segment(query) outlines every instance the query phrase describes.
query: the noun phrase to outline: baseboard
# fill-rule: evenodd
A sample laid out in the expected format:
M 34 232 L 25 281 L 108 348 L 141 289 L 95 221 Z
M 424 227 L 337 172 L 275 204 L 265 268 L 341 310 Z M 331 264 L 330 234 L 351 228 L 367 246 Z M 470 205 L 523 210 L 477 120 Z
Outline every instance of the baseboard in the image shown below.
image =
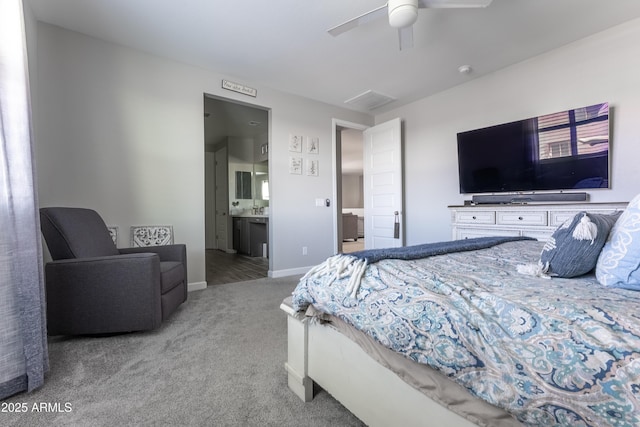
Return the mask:
M 273 278 L 278 278 L 296 275 L 302 275 L 308 272 L 313 266 L 309 266 L 305 267 L 300 267 L 291 269 L 277 270 L 268 270 L 268 277 Z
M 202 281 L 200 282 L 194 282 L 188 283 L 187 287 L 187 291 L 190 292 L 206 289 L 207 285 L 207 281 Z

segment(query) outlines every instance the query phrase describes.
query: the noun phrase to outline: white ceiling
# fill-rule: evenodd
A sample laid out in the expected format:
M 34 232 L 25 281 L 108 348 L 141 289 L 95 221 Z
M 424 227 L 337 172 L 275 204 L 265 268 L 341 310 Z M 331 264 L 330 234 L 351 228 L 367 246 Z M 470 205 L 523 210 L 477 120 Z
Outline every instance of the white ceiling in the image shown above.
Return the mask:
M 435 93 L 640 16 L 640 0 L 495 0 L 487 9 L 420 9 L 418 20 L 414 27 L 414 49 L 399 51 L 396 31 L 383 19 L 372 22 L 336 37 L 329 35 L 327 29 L 383 4 L 384 0 L 190 0 L 186 1 L 150 0 L 25 0 L 39 20 L 102 39 L 213 70 L 252 87 L 268 87 L 345 107 L 344 101 L 368 90 L 373 90 L 398 100 L 367 113 L 377 114 Z M 466 75 L 458 73 L 458 66 L 470 64 L 473 71 Z

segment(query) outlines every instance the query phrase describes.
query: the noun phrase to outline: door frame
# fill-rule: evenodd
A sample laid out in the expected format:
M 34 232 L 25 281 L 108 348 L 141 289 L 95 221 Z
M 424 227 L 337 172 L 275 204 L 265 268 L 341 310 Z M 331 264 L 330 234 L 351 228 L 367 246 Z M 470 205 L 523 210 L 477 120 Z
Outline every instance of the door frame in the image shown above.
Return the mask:
M 273 108 L 237 99 L 206 92 L 203 92 L 203 113 L 206 108 L 205 98 L 210 98 L 217 101 L 244 106 L 246 107 L 265 111 L 267 114 L 267 144 L 271 149 L 273 127 L 272 124 L 272 109 Z M 270 278 L 274 263 L 274 252 L 272 247 L 274 239 L 273 228 L 273 221 L 270 220 L 268 224 L 268 239 L 267 243 L 268 259 L 268 275 Z M 272 171 L 272 149 L 267 150 L 268 172 L 271 177 Z M 205 214 L 204 234 L 206 235 L 207 227 L 211 225 L 207 223 L 207 218 Z M 271 220 L 272 204 L 272 200 L 269 201 L 269 217 Z M 207 195 L 203 194 L 203 202 L 206 207 L 206 199 Z M 270 180 L 270 193 L 272 194 L 273 188 Z M 229 224 L 229 232 L 232 232 L 232 224 Z M 214 218 L 213 224 L 214 230 L 216 226 L 216 221 Z M 206 132 L 204 144 L 206 150 Z M 214 200 L 213 209 L 217 208 Z M 231 235 L 231 246 L 233 248 L 232 239 Z M 205 168 L 208 166 L 205 161 Z M 206 170 L 205 172 L 205 180 L 206 178 Z M 214 169 L 215 172 L 215 164 Z
M 341 249 L 341 242 L 339 238 L 340 232 L 342 226 L 341 222 L 342 206 L 342 177 L 339 168 L 341 165 L 341 143 L 338 139 L 337 134 L 339 128 L 345 128 L 363 131 L 372 126 L 333 118 L 332 121 L 332 160 L 333 182 L 333 197 L 334 202 L 333 217 L 333 254 L 338 254 Z

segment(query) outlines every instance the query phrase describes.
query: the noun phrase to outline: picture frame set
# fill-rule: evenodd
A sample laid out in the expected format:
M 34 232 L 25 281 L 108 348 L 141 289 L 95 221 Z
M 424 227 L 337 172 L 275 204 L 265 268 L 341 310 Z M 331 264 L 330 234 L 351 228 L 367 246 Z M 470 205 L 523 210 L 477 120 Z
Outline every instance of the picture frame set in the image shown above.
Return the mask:
M 298 154 L 289 155 L 289 174 L 302 175 L 304 171 L 307 176 L 319 176 L 319 160 L 312 158 L 306 158 L 302 156 L 303 150 L 304 147 L 304 153 L 311 156 L 319 154 L 320 144 L 319 137 L 306 137 L 302 135 L 290 134 L 289 139 L 289 152 Z

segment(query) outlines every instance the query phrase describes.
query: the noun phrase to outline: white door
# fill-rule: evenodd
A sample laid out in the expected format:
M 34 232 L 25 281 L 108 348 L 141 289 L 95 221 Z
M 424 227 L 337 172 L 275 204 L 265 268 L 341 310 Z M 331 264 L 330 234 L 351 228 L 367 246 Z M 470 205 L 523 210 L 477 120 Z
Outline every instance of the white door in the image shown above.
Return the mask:
M 364 146 L 364 166 L 363 170 L 364 192 L 365 249 L 396 247 L 404 246 L 403 195 L 401 124 L 400 118 L 392 120 L 367 129 L 363 132 Z
M 228 161 L 227 148 L 223 147 L 215 151 L 215 225 L 215 232 L 216 246 L 219 250 L 230 251 L 228 236 L 230 227 L 229 222 L 229 204 L 228 173 Z

